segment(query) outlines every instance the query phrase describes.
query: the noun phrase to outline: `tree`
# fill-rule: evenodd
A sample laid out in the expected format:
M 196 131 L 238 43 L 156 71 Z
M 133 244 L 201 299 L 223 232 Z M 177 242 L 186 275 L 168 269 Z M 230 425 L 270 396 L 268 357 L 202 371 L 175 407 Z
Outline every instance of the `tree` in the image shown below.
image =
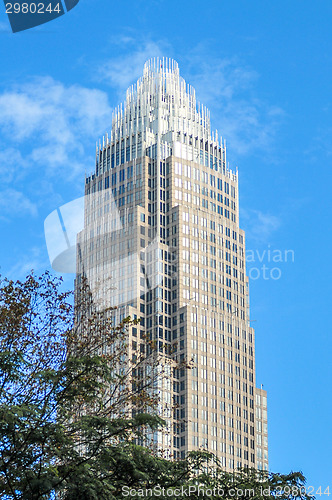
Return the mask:
M 127 331 L 137 320 L 124 319 L 120 325 L 112 325 L 110 310 L 97 311 L 86 283 L 82 282 L 80 294 L 76 299 L 76 312 L 71 304 L 71 293 L 61 291 L 61 281 L 46 273 L 38 278 L 30 274 L 25 281 L 0 280 L 0 496 L 5 499 L 39 500 L 57 497 L 66 500 L 112 500 L 126 497 L 141 498 L 143 490 L 151 491 L 150 498 L 179 498 L 179 491 L 192 498 L 206 498 L 203 491 L 213 491 L 213 498 L 260 499 L 309 497 L 303 493 L 304 478 L 300 472 L 283 475 L 247 470 L 230 473 L 224 471 L 216 457 L 204 451 L 192 452 L 184 460 L 174 461 L 164 459 L 148 447 L 138 446 L 138 439 L 143 439 L 147 430 L 154 431 L 165 425 L 155 410 L 159 395 L 153 390 L 154 370 L 156 362 L 160 373 L 158 360 L 152 348 L 150 357 L 128 357 Z
M 226 472 L 217 457 L 208 452 L 199 451 L 190 453 L 187 459 L 189 473 L 186 482 L 186 486 L 191 493 L 189 497 L 193 499 L 206 498 L 211 491 L 213 499 L 228 499 L 247 500 L 251 499 L 260 500 L 271 500 L 276 498 L 285 499 L 290 499 L 301 498 L 306 500 L 310 500 L 314 497 L 306 493 L 305 486 L 305 478 L 301 472 L 292 472 L 288 474 L 282 474 L 259 470 L 253 468 L 249 469 L 239 469 L 232 472 Z
M 73 479 L 82 488 L 83 481 L 88 491 L 85 498 L 111 498 L 104 482 L 105 493 L 100 493 L 100 481 L 104 480 L 103 473 L 105 462 L 110 459 L 110 454 L 119 443 L 137 438 L 147 426 L 154 429 L 163 422 L 155 415 L 142 413 L 152 409 L 157 397 L 149 389 L 149 381 L 142 382 L 137 374 L 145 361 L 142 357 L 131 364 L 127 358 L 127 328 L 137 322 L 126 319 L 118 326 L 112 325 L 107 312 L 99 313 L 93 310 L 87 288 L 82 295 L 80 322 L 75 320 L 70 293 L 60 291 L 61 281 L 46 273 L 38 278 L 32 274 L 23 282 L 2 280 L 0 289 L 0 493 L 6 498 L 49 498 L 51 491 L 62 491 L 63 496 L 70 492 Z
M 241 469 L 230 472 L 225 471 L 217 458 L 211 453 L 204 451 L 190 452 L 185 460 L 175 461 L 169 461 L 154 457 L 140 449 L 139 454 L 139 460 L 135 460 L 136 478 L 133 474 L 128 478 L 113 477 L 114 483 L 118 488 L 114 493 L 116 498 L 128 497 L 134 499 L 145 497 L 156 499 L 162 497 L 174 500 L 179 498 L 202 499 L 210 498 L 220 500 L 232 499 L 245 500 L 256 500 L 295 499 L 312 500 L 314 497 L 306 493 L 305 486 L 305 478 L 301 472 L 292 472 L 288 474 L 271 473 L 254 469 Z

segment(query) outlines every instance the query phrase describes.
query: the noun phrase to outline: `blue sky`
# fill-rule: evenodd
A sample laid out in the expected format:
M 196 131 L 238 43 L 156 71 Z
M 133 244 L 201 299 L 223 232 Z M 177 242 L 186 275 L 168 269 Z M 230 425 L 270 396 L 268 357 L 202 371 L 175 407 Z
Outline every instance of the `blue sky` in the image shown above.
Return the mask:
M 49 266 L 43 231 L 43 221 L 51 211 L 83 194 L 85 172 L 93 171 L 96 140 L 110 128 L 112 108 L 123 100 L 126 88 L 140 76 L 145 59 L 160 55 L 178 60 L 182 76 L 196 88 L 198 98 L 211 109 L 212 125 L 226 138 L 230 167 L 239 167 L 241 223 L 247 234 L 247 247 L 254 256 L 248 264 L 251 280 L 251 314 L 256 331 L 257 383 L 268 390 L 270 467 L 273 471 L 303 470 L 311 486 L 332 489 L 331 313 L 331 181 L 332 135 L 331 67 L 332 57 L 331 2 L 298 0 L 272 2 L 240 0 L 203 2 L 154 0 L 119 2 L 108 0 L 82 0 L 71 12 L 43 26 L 21 33 L 11 34 L 3 5 L 0 11 L 0 212 L 1 237 L 0 258 L 1 274 L 20 279 L 32 268 L 40 272 Z M 294 259 L 285 261 L 285 250 L 294 251 Z M 273 262 L 277 249 L 284 262 Z M 66 277 L 67 286 L 72 286 L 73 275 Z

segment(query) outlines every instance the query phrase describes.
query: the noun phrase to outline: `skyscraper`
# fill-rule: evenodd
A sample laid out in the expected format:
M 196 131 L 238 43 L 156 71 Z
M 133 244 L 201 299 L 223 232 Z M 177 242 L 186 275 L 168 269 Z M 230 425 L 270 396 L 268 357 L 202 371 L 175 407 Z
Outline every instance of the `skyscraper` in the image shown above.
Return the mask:
M 168 376 L 160 380 L 160 413 L 168 423 L 167 432 L 160 431 L 151 437 L 159 448 L 176 458 L 183 457 L 187 451 L 203 448 L 217 454 L 225 468 L 252 467 L 268 469 L 266 392 L 255 387 L 255 340 L 249 312 L 249 284 L 246 275 L 245 250 L 245 235 L 239 224 L 238 174 L 227 167 L 225 144 L 216 133 L 211 132 L 209 111 L 197 103 L 194 89 L 185 83 L 174 60 L 157 58 L 147 62 L 138 83 L 128 89 L 125 103 L 113 115 L 111 132 L 97 145 L 95 173 L 86 178 L 85 191 L 86 196 L 84 229 L 78 236 L 77 280 L 84 273 L 102 306 L 118 306 L 114 314 L 115 323 L 127 316 L 140 318 L 140 324 L 129 329 L 129 357 L 138 352 L 149 355 L 145 334 L 154 341 L 163 360 L 191 361 L 191 369 L 168 368 Z

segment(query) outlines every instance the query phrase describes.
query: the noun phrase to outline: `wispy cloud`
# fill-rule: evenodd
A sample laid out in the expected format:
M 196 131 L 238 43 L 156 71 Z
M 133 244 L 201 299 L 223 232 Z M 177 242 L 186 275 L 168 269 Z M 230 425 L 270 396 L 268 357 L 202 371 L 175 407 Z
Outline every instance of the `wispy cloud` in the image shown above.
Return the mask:
M 219 133 L 226 138 L 232 152 L 235 156 L 258 152 L 268 152 L 273 146 L 273 141 L 285 111 L 278 106 L 267 102 L 259 96 L 257 88 L 259 74 L 252 68 L 245 66 L 236 58 L 224 58 L 211 55 L 204 46 L 197 46 L 187 58 L 187 66 L 189 75 L 196 89 L 197 96 L 211 111 L 212 126 L 218 128 Z
M 114 45 L 121 47 L 122 51 L 121 55 L 110 59 L 103 64 L 99 70 L 99 78 L 107 83 L 117 91 L 119 98 L 123 101 L 125 92 L 132 83 L 135 83 L 142 74 L 144 63 L 150 58 L 164 55 L 163 53 L 166 49 L 168 43 L 148 40 L 141 42 L 137 50 L 137 38 L 130 36 L 120 36 L 113 40 Z
M 324 129 L 319 129 L 312 139 L 310 144 L 305 153 L 308 158 L 312 161 L 316 161 L 320 159 L 322 154 L 329 159 L 332 155 L 332 127 L 328 127 Z
M 32 167 L 35 172 L 38 167 L 43 175 L 59 175 L 63 174 L 70 179 L 83 172 L 88 160 L 93 163 L 94 150 L 92 145 L 98 136 L 109 126 L 111 111 L 109 106 L 107 94 L 101 90 L 85 88 L 79 85 L 66 86 L 50 77 L 43 77 L 11 88 L 0 94 L 0 129 L 4 138 L 3 143 L 6 147 L 0 157 L 0 162 L 6 162 L 10 157 L 18 169 Z M 3 163 L 0 166 L 0 172 L 7 166 Z
M 248 209 L 241 209 L 241 219 L 243 220 L 246 231 L 247 238 L 258 243 L 267 243 L 270 239 L 274 232 L 278 230 L 281 225 L 281 221 L 280 217 L 269 213 L 264 213 L 260 210 Z
M 116 90 L 120 101 L 124 100 L 126 89 L 141 76 L 144 63 L 148 58 L 176 54 L 175 58 L 179 58 L 181 75 L 196 89 L 197 99 L 211 110 L 211 120 L 213 128 L 217 128 L 220 135 L 227 139 L 227 143 L 230 147 L 229 151 L 236 157 L 250 153 L 260 152 L 265 154 L 273 150 L 274 139 L 284 115 L 284 111 L 277 105 L 268 102 L 261 98 L 258 91 L 259 75 L 254 69 L 243 64 L 239 58 L 228 58 L 215 55 L 215 51 L 209 46 L 209 42 L 199 43 L 184 53 L 177 47 L 171 46 L 169 41 L 145 39 L 140 36 L 120 36 L 113 40 L 114 45 L 121 56 L 111 58 L 99 66 L 98 74 L 100 79 Z
M 11 188 L 0 191 L 0 216 L 2 219 L 6 219 L 8 215 L 25 216 L 28 214 L 32 216 L 37 216 L 37 208 L 36 204 L 31 201 L 26 195 L 21 192 Z
M 11 184 L 14 179 L 17 181 L 25 175 L 28 162 L 22 157 L 22 153 L 18 148 L 13 145 L 9 145 L 11 146 L 0 148 L 0 177 L 1 185 Z M 3 145 L 0 140 L 0 146 L 4 146 Z M 7 144 L 11 142 L 10 139 Z
M 41 247 L 34 246 L 25 250 L 19 255 L 17 257 L 15 264 L 6 271 L 6 277 L 10 279 L 16 280 L 18 279 L 22 280 L 32 271 L 39 273 L 44 272 L 49 266 L 49 261 L 46 259 Z

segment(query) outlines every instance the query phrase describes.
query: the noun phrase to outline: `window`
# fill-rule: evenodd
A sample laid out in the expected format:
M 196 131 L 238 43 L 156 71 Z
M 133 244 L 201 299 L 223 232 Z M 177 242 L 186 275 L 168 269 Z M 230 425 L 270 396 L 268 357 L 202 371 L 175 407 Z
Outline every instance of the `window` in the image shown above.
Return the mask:
M 180 175 L 182 175 L 182 164 L 181 164 L 177 162 L 175 162 L 175 174 Z

